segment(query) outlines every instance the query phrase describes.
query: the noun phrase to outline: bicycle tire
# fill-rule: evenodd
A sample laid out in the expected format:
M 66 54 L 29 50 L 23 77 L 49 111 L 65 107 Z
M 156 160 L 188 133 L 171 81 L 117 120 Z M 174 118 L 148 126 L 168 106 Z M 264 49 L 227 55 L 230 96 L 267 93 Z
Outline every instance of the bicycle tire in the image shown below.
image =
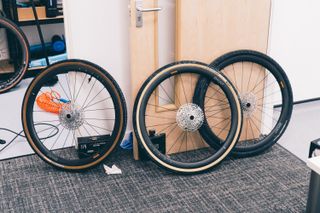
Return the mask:
M 233 79 L 232 83 L 241 95 L 241 90 L 245 90 L 242 86 L 243 82 L 252 83 L 252 68 L 248 79 L 241 79 L 232 76 L 231 72 L 237 72 L 235 68 L 237 63 L 242 63 L 242 77 L 244 72 L 243 67 L 243 63 L 252 63 L 252 67 L 258 65 L 262 67 L 262 68 L 259 72 L 263 71 L 265 75 L 262 80 L 257 78 L 259 85 L 263 83 L 266 91 L 267 87 L 272 85 L 273 89 L 279 89 L 279 94 L 263 92 L 262 100 L 269 98 L 269 100 L 271 95 L 276 95 L 280 96 L 280 89 L 281 91 L 281 99 L 278 104 L 272 103 L 264 103 L 260 106 L 256 108 L 256 112 L 261 111 L 262 116 L 271 116 L 265 112 L 267 107 L 272 107 L 273 112 L 279 105 L 281 109 L 277 122 L 273 117 L 273 128 L 269 127 L 271 133 L 261 134 L 255 139 L 248 137 L 237 143 L 231 153 L 237 157 L 248 157 L 257 155 L 262 153 L 269 149 L 278 141 L 285 131 L 290 121 L 293 108 L 293 97 L 291 85 L 286 74 L 279 64 L 270 57 L 260 52 L 249 50 L 240 50 L 228 53 L 220 57 L 210 64 L 210 67 L 222 73 L 228 73 L 227 67 L 229 67 L 229 77 Z M 197 88 L 197 92 L 194 99 L 196 103 L 203 106 L 204 96 L 206 89 L 204 81 L 207 81 L 204 79 L 200 79 Z M 219 139 L 212 130 L 201 128 L 201 134 L 205 139 L 210 140 L 210 144 L 214 147 L 219 146 Z M 251 114 L 251 118 L 243 119 L 243 123 L 247 122 L 247 129 L 251 129 L 255 129 L 257 125 L 261 132 L 263 131 L 261 121 L 259 126 L 258 120 L 256 114 Z M 243 105 L 247 100 L 242 102 L 242 109 L 247 110 L 246 106 Z M 267 80 L 271 81 L 274 78 L 274 83 L 266 83 Z M 247 132 L 245 133 L 243 128 L 242 136 L 249 133 Z M 248 99 L 253 98 L 249 94 L 246 98 Z M 240 145 L 240 142 L 247 145 Z M 248 119 L 254 120 L 248 122 Z M 231 70 L 231 66 L 233 67 L 233 71 Z M 246 90 L 252 90 L 252 88 L 250 88 Z M 256 133 L 252 133 L 253 136 Z M 239 87 L 240 80 L 241 82 Z M 256 132 L 257 130 L 252 131 Z
M 14 73 L 6 74 L 5 78 L 3 73 L 1 78 L 0 76 L 0 94 L 8 91 L 20 83 L 24 76 L 28 68 L 30 58 L 29 49 L 29 44 L 27 39 L 24 33 L 15 23 L 8 19 L 4 17 L 0 17 L 0 27 L 6 29 L 10 34 L 11 39 L 15 38 L 17 42 L 17 44 L 19 44 L 17 53 L 21 53 L 20 59 L 20 63 L 18 63 L 18 68 L 14 70 Z M 17 60 L 18 56 L 14 59 L 9 59 L 12 60 Z
M 150 157 L 156 164 L 165 169 L 172 172 L 184 174 L 191 174 L 200 173 L 211 169 L 222 161 L 229 153 L 236 143 L 241 131 L 241 121 L 242 117 L 239 100 L 236 92 L 225 78 L 203 63 L 192 61 L 182 61 L 180 62 L 173 63 L 161 68 L 147 79 L 140 89 L 134 104 L 133 117 L 133 125 L 135 134 L 139 142 L 140 146 L 142 146 Z M 222 90 L 230 102 L 230 109 L 232 117 L 232 121 L 230 131 L 227 136 L 223 147 L 213 153 L 199 160 L 194 156 L 197 161 L 191 162 L 187 159 L 188 162 L 182 162 L 172 158 L 169 154 L 170 151 L 166 150 L 167 153 L 161 153 L 153 146 L 148 134 L 148 128 L 146 124 L 146 112 L 150 97 L 154 92 L 156 88 L 167 80 L 173 77 L 179 79 L 178 75 L 191 74 L 204 75 L 221 86 Z M 183 101 L 179 100 L 180 109 L 184 107 Z M 184 91 L 183 78 L 180 76 L 181 83 Z M 166 139 L 168 140 L 170 133 L 167 132 Z M 188 152 L 188 147 L 183 152 L 184 154 Z M 195 150 L 190 146 L 191 150 L 191 152 Z M 176 145 L 170 145 L 171 148 Z M 186 104 L 188 98 L 186 96 Z M 195 153 L 191 153 L 193 157 Z M 179 152 L 181 147 L 183 145 L 180 145 Z M 186 146 L 188 142 L 186 139 Z M 166 108 L 162 106 L 161 108 Z
M 43 160 L 49 164 L 59 169 L 71 171 L 76 171 L 85 170 L 96 166 L 109 156 L 123 138 L 124 137 L 127 121 L 127 114 L 126 103 L 121 89 L 111 75 L 102 68 L 90 62 L 82 60 L 66 60 L 49 66 L 40 74 L 34 79 L 28 88 L 23 101 L 22 110 L 22 121 L 25 134 L 30 145 L 37 155 Z M 69 87 L 70 103 L 74 105 L 81 106 L 82 112 L 89 111 L 96 114 L 96 110 L 89 107 L 98 106 L 95 101 L 101 97 L 91 91 L 99 84 L 100 88 L 99 90 L 102 96 L 102 91 L 109 95 L 106 101 L 113 101 L 107 105 L 112 104 L 113 108 L 104 109 L 103 113 L 108 110 L 113 110 L 107 114 L 114 114 L 113 124 L 111 124 L 112 130 L 110 134 L 111 142 L 110 146 L 102 148 L 95 153 L 83 159 L 69 158 L 69 153 L 62 157 L 61 156 L 60 150 L 65 149 L 69 152 L 75 153 L 77 151 L 74 149 L 76 141 L 75 132 L 78 130 L 82 138 L 87 130 L 84 125 L 90 119 L 84 115 L 80 118 L 83 119 L 82 124 L 74 123 L 79 125 L 71 128 L 78 128 L 69 130 L 67 140 L 71 131 L 73 131 L 73 137 L 71 145 L 67 146 L 65 141 L 62 147 L 54 148 L 49 148 L 45 145 L 45 141 L 40 139 L 40 132 L 36 130 L 35 126 L 36 112 L 34 109 L 39 108 L 36 102 L 38 96 L 44 92 L 44 88 L 55 92 L 59 85 L 55 87 L 51 86 L 47 86 L 46 82 L 58 75 L 58 80 L 63 80 L 62 75 L 66 76 L 74 74 L 75 83 L 73 92 L 70 86 L 63 88 L 63 85 L 59 84 L 66 93 L 62 92 L 68 98 L 68 87 Z M 66 129 L 62 115 L 63 109 L 59 110 L 59 117 L 42 110 L 37 113 L 45 113 L 49 117 L 56 116 L 60 123 L 55 125 L 60 127 L 64 125 L 64 129 L 60 130 L 60 135 Z M 94 119 L 96 128 L 91 128 L 97 132 L 92 131 L 88 132 L 87 136 L 94 137 L 101 136 L 102 134 L 96 123 L 98 119 Z M 84 94 L 82 99 L 86 102 L 77 105 L 76 103 L 80 102 L 80 96 Z M 90 91 L 84 87 L 84 83 L 89 85 Z M 69 76 L 66 81 L 71 82 L 73 77 Z M 86 131 L 82 130 L 82 135 L 80 129 L 82 126 Z M 51 137 L 49 132 L 47 139 Z M 77 78 L 81 83 L 77 83 Z M 102 124 L 101 128 L 106 128 Z M 60 139 L 55 138 L 57 142 Z M 83 77 L 80 78 L 81 73 Z

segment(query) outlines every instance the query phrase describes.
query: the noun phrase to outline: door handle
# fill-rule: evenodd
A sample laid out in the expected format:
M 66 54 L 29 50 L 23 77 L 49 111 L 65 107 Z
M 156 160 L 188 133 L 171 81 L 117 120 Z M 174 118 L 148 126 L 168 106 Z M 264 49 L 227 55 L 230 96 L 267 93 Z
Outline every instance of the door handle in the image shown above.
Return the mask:
M 139 28 L 143 27 L 143 13 L 148 12 L 158 12 L 162 10 L 162 8 L 161 7 L 149 8 L 143 8 L 143 0 L 136 0 L 136 27 Z
M 145 9 L 141 7 L 136 7 L 136 10 L 139 12 L 155 12 L 163 10 L 162 9 L 162 8 L 159 7 L 155 8 L 147 8 Z

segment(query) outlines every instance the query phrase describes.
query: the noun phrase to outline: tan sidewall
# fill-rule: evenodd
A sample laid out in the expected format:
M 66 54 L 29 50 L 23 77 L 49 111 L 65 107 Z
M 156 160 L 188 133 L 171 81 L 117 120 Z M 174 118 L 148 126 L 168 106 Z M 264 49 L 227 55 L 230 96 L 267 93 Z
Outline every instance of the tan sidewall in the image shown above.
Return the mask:
M 153 153 L 146 144 L 146 142 L 144 141 L 140 127 L 139 118 L 139 111 L 136 115 L 136 122 L 137 132 L 139 136 L 141 143 L 150 156 L 158 163 L 163 166 L 173 171 L 187 173 L 194 173 L 204 171 L 211 168 L 219 163 L 230 153 L 232 149 L 236 144 L 241 131 L 242 117 L 241 113 L 238 114 L 238 127 L 234 139 L 229 147 L 222 156 L 210 164 L 199 168 L 189 169 L 184 169 L 173 166 L 164 162 L 156 156 Z M 189 64 L 179 64 L 168 68 L 163 70 L 155 76 L 151 80 L 144 89 L 139 98 L 139 101 L 136 108 L 138 111 L 141 107 L 142 98 L 150 86 L 158 77 L 167 72 L 172 72 L 178 68 L 187 67 L 185 66 L 191 67 L 195 67 L 207 70 L 214 73 L 217 77 L 227 84 L 233 95 L 237 106 L 238 112 L 241 112 L 240 102 L 239 102 L 237 94 L 235 90 L 225 78 L 217 72 L 210 68 L 206 66 L 198 64 L 191 63 Z
M 21 81 L 24 76 L 24 75 L 28 68 L 29 62 L 29 48 L 23 36 L 21 36 L 21 32 L 17 30 L 17 26 L 13 25 L 5 20 L 0 18 L 0 22 L 1 22 L 5 24 L 10 25 L 14 31 L 18 34 L 23 42 L 22 42 L 24 47 L 27 51 L 26 52 L 26 63 L 23 71 L 22 72 L 21 76 L 13 83 L 9 86 L 0 91 L 0 93 L 2 93 L 9 90 L 14 87 Z
M 63 66 L 74 65 L 79 65 L 87 67 L 91 69 L 93 69 L 97 70 L 98 69 L 94 67 L 89 65 L 82 62 L 64 62 L 51 67 L 46 70 L 39 75 L 31 84 L 27 91 L 24 101 L 22 111 L 23 127 L 28 141 L 31 146 L 36 153 L 47 162 L 53 165 L 64 169 L 73 170 L 80 170 L 89 168 L 94 166 L 98 164 L 102 161 L 112 152 L 119 141 L 121 136 L 122 130 L 124 124 L 124 120 L 123 109 L 121 103 L 121 99 L 118 93 L 116 93 L 120 108 L 120 131 L 119 131 L 115 141 L 110 149 L 105 154 L 101 156 L 95 161 L 89 164 L 88 164 L 81 166 L 67 166 L 59 164 L 58 163 L 53 161 L 44 155 L 38 148 L 34 143 L 30 135 L 30 132 L 27 126 L 26 118 L 26 114 L 28 99 L 30 96 L 32 89 L 42 77 L 52 70 Z M 104 75 L 105 80 L 110 83 L 111 86 L 114 91 L 118 91 L 117 90 L 112 81 L 105 76 Z

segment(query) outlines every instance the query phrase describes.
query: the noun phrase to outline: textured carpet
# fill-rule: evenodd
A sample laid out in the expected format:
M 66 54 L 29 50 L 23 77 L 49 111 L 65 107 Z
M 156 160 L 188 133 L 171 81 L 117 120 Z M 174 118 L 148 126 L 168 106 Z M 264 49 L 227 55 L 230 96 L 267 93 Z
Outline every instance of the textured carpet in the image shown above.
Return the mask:
M 171 174 L 159 168 L 150 162 L 136 162 L 131 159 L 131 153 L 122 151 L 115 153 L 105 162 L 110 166 L 114 163 L 123 170 L 123 175 L 109 176 L 103 173 L 102 165 L 85 173 L 69 173 L 55 170 L 36 157 L 32 156 L 0 162 L 0 212 L 305 212 L 309 178 L 310 172 L 304 163 L 279 146 L 275 146 L 272 150 L 265 154 L 257 157 L 245 159 L 229 159 L 225 161 L 218 167 L 208 173 L 192 176 L 183 176 Z

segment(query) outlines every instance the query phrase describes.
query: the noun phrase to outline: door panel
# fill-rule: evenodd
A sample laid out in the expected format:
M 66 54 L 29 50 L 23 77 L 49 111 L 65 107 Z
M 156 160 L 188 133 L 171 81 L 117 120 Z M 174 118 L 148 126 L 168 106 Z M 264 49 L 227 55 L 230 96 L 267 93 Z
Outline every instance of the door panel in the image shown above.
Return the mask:
M 136 96 L 140 88 L 144 82 L 158 67 L 158 19 L 158 15 L 156 12 L 144 13 L 143 16 L 143 27 L 139 28 L 136 27 L 136 0 L 131 0 L 130 4 L 131 10 L 130 41 L 131 53 L 131 77 L 132 93 L 133 101 Z M 143 2 L 143 8 L 150 8 L 157 7 L 158 1 L 156 0 L 147 0 Z M 135 159 L 138 159 L 138 145 L 136 140 L 134 137 L 134 155 Z M 133 109 L 133 102 L 132 107 Z
M 175 3 L 176 15 L 172 20 L 176 29 L 174 41 L 175 49 L 175 56 L 176 60 L 196 60 L 209 63 L 219 56 L 227 52 L 239 49 L 253 49 L 262 52 L 266 52 L 268 45 L 269 24 L 270 16 L 270 0 L 200 0 L 167 0 Z M 131 24 L 130 28 L 131 46 L 131 71 L 132 97 L 135 98 L 138 91 L 142 84 L 153 72 L 159 68 L 159 35 L 167 35 L 172 33 L 171 25 L 167 30 L 167 33 L 162 31 L 159 33 L 158 21 L 159 17 L 157 12 L 144 13 L 143 18 L 144 23 L 142 28 L 136 28 L 136 17 L 135 0 L 131 0 Z M 161 88 L 155 93 L 152 101 L 155 106 L 147 108 L 147 113 L 153 115 L 145 121 L 150 127 L 160 116 L 166 123 L 175 116 L 173 112 L 167 109 L 176 109 L 184 103 L 178 103 L 177 99 L 191 99 L 192 92 L 188 93 L 188 97 L 183 97 L 185 96 L 181 88 L 183 82 L 195 85 L 197 79 L 190 79 L 186 76 L 187 79 L 174 79 L 174 88 L 171 89 L 178 94 L 173 103 L 165 103 L 158 98 L 162 92 Z M 160 6 L 161 0 L 146 0 L 142 2 L 144 8 L 151 8 Z M 195 143 L 192 145 L 196 149 L 205 146 L 200 136 L 193 138 Z M 174 147 L 171 149 L 170 138 L 167 138 L 167 151 L 172 154 L 178 150 Z M 134 139 L 134 153 L 135 159 L 138 159 L 138 150 L 137 141 Z M 173 130 L 170 137 L 175 137 L 179 134 L 178 130 Z M 263 70 L 257 74 L 257 78 L 263 78 L 265 74 Z M 235 79 L 241 79 L 241 72 L 237 72 Z M 157 126 L 153 128 L 160 132 L 161 128 Z M 233 77 L 233 71 L 228 71 L 229 75 Z M 252 137 L 256 137 L 256 133 L 252 133 Z M 254 116 L 262 117 L 258 114 Z M 225 138 L 225 134 L 220 136 Z M 160 30 L 164 30 L 162 26 Z
M 266 53 L 268 46 L 269 29 L 271 6 L 271 0 L 227 0 L 177 0 L 176 41 L 176 60 L 198 60 L 203 62 L 210 63 L 216 58 L 228 52 L 240 49 L 251 49 Z M 232 66 L 227 67 L 224 72 L 234 85 L 241 96 L 250 96 L 249 92 L 256 84 L 255 80 L 249 82 L 250 85 L 243 86 L 242 79 L 248 79 L 249 72 L 243 72 L 243 70 L 253 70 L 251 78 L 262 81 L 265 76 L 265 71 L 255 65 L 253 68 L 251 63 L 239 63 Z M 251 124 L 244 116 L 244 124 L 242 133 L 240 140 L 245 138 L 249 139 L 258 138 L 261 131 L 261 125 L 260 121 L 262 117 L 262 112 L 258 110 L 254 114 L 256 122 Z M 209 118 L 209 124 L 221 124 L 218 128 L 222 128 L 221 136 L 222 138 L 226 136 L 228 128 L 224 129 L 227 124 L 225 120 L 229 115 L 227 112 L 214 115 L 220 119 Z M 261 88 L 255 89 L 261 91 L 256 98 L 258 100 L 257 105 L 262 105 L 263 101 L 264 88 L 265 84 L 261 84 Z M 209 106 L 214 105 L 214 100 L 210 100 Z M 213 132 L 220 132 L 221 130 L 217 129 Z
M 268 46 L 269 29 L 271 2 L 270 0 L 207 0 L 176 0 L 177 15 L 176 52 L 176 59 L 179 60 L 185 59 L 198 60 L 208 63 L 225 53 L 239 49 L 252 49 L 266 53 Z

